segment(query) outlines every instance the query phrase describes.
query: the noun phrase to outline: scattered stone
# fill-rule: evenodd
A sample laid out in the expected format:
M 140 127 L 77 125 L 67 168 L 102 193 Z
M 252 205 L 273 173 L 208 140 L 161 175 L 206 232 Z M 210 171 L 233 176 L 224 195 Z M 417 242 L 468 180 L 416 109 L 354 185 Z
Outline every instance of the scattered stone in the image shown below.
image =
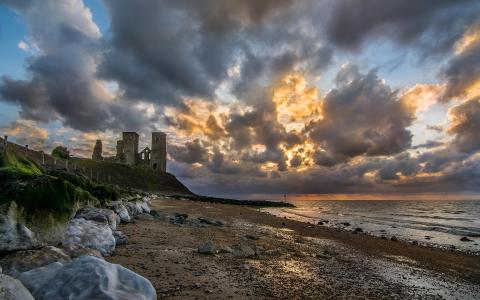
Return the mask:
M 318 223 L 316 224 L 320 225 L 324 225 L 324 222 L 322 221 L 318 221 Z
M 255 246 L 255 255 L 258 257 L 264 256 L 265 254 L 265 248 L 261 246 Z
M 363 229 L 358 227 L 359 228 L 355 228 L 354 232 L 361 233 L 363 232 Z
M 127 300 L 131 299 L 150 300 L 157 299 L 155 290 L 150 282 L 143 277 L 117 264 L 112 264 L 98 258 L 91 256 L 83 256 L 73 260 L 69 263 L 63 265 L 59 263 L 55 263 L 23 273 L 19 278 L 37 300 L 58 299 L 75 299 L 79 300 L 96 299 L 108 299 Z
M 257 236 L 252 235 L 249 234 L 245 235 L 246 240 L 247 239 L 254 240 L 259 240 L 259 237 Z
M 285 226 L 285 222 L 282 222 L 281 225 L 284 226 Z
M 242 269 L 247 271 L 250 270 L 251 266 L 250 268 L 250 265 L 246 264 L 242 264 L 241 266 L 241 270 Z
M 8 275 L 0 274 L 0 299 L 11 300 L 35 300 L 31 294 L 20 281 L 9 276 Z
M 70 220 L 64 235 L 63 244 L 67 245 L 70 244 L 78 244 L 82 246 L 98 250 L 103 256 L 108 256 L 115 250 L 115 239 L 112 231 L 110 227 L 93 221 L 82 219 L 84 218 L 79 219 L 75 218 L 75 219 Z
M 395 236 L 393 236 L 389 239 L 392 241 L 397 242 L 398 240 L 399 239 Z
M 100 208 L 86 207 L 87 208 L 82 208 L 76 213 L 75 218 L 82 218 L 88 220 L 94 221 L 102 224 L 107 225 L 113 230 L 115 230 L 117 226 L 120 222 L 120 218 L 113 210 L 109 209 Z
M 225 245 L 221 245 L 223 246 L 218 247 L 218 252 L 221 253 L 233 253 L 233 249 L 230 247 Z
M 301 244 L 305 243 L 305 239 L 301 236 L 299 236 L 295 238 L 294 241 L 295 243 L 299 243 Z
M 247 245 L 241 244 L 237 244 L 239 245 L 235 245 L 232 247 L 233 251 L 233 255 L 236 257 L 240 257 L 244 258 L 253 257 L 255 256 L 255 252 L 252 248 Z
M 352 225 L 348 222 L 342 222 L 341 225 L 348 226 Z
M 69 244 L 65 245 L 62 245 L 62 250 L 69 256 L 73 259 L 74 258 L 79 257 L 83 255 L 88 255 L 97 257 L 103 259 L 103 257 L 101 253 L 97 250 L 90 248 L 85 247 L 81 245 L 75 244 Z
M 386 236 L 382 236 L 379 238 L 386 240 L 387 240 L 387 237 Z
M 15 217 L 13 217 L 8 214 L 0 214 L 0 251 L 8 252 L 18 250 L 25 250 L 35 248 L 38 244 L 36 240 L 32 231 L 22 224 L 15 221 Z
M 170 219 L 170 223 L 177 225 L 179 225 L 187 223 L 188 214 L 179 213 L 175 213 Z
M 63 263 L 71 260 L 69 256 L 65 252 L 58 248 L 52 246 L 48 246 L 42 248 L 38 250 L 28 250 L 18 251 L 11 254 L 7 256 L 0 260 L 0 265 L 2 266 L 4 273 L 11 276 L 16 277 L 22 273 L 30 270 L 36 268 L 58 261 Z
M 194 286 L 196 288 L 200 288 L 203 286 L 199 283 L 195 283 Z
M 150 213 L 151 217 L 152 216 L 156 219 L 164 220 L 166 216 L 163 214 L 155 210 L 151 210 Z
M 112 232 L 115 239 L 116 246 L 123 245 L 124 245 L 128 244 L 128 240 L 125 234 L 123 234 L 123 232 L 116 230 Z
M 465 242 L 473 242 L 473 240 L 467 237 L 462 237 L 460 240 L 460 241 Z
M 214 245 L 212 241 L 208 241 L 200 245 L 197 250 L 199 252 L 197 253 L 211 255 L 218 253 L 217 252 Z

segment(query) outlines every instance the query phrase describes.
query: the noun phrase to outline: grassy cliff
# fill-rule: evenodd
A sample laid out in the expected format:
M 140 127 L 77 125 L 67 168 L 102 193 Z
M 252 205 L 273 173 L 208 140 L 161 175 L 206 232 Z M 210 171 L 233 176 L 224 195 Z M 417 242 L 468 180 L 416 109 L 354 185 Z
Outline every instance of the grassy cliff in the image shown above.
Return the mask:
M 126 190 L 110 185 L 95 183 L 83 176 L 62 172 L 46 172 L 38 165 L 33 161 L 27 158 L 23 154 L 10 150 L 0 153 L 0 205 L 4 206 L 15 201 L 17 207 L 27 216 L 31 216 L 44 213 L 49 213 L 61 215 L 69 215 L 79 206 L 88 204 L 99 205 L 118 198 L 123 194 L 128 193 Z
M 75 165 L 82 173 L 96 181 L 116 185 L 121 187 L 141 190 L 145 191 L 160 192 L 164 194 L 178 194 L 191 195 L 192 193 L 176 177 L 169 173 L 159 173 L 142 167 L 130 166 L 113 162 L 103 161 L 96 161 L 88 159 L 74 158 L 70 160 L 70 165 Z

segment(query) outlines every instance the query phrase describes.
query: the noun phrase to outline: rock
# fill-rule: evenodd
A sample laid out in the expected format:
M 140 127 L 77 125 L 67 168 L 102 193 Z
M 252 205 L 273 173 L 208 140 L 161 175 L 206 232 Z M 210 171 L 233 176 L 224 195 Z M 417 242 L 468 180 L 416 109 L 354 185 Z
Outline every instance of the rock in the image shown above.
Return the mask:
M 150 213 L 150 215 L 156 219 L 164 220 L 166 218 L 165 214 L 163 214 L 155 210 L 151 210 Z
M 255 255 L 259 257 L 262 256 L 266 255 L 265 254 L 265 248 L 261 246 L 255 246 Z
M 299 236 L 295 238 L 294 241 L 296 243 L 305 243 L 305 239 L 301 236 Z
M 135 218 L 139 220 L 150 221 L 154 220 L 155 218 L 151 215 L 147 213 L 143 213 L 136 215 L 136 217 Z
M 4 300 L 35 300 L 31 294 L 20 281 L 9 276 L 8 275 L 0 274 L 0 299 Z
M 116 246 L 123 245 L 124 245 L 128 244 L 128 240 L 126 236 L 120 231 L 116 230 L 112 232 L 115 239 Z
M 221 253 L 233 253 L 233 249 L 230 247 L 226 245 L 223 245 L 218 247 L 218 252 Z
M 225 222 L 220 220 L 213 220 L 203 217 L 198 217 L 197 220 L 201 223 L 209 225 L 220 226 L 225 226 Z
M 109 209 L 97 208 L 88 207 L 80 209 L 76 214 L 74 218 L 82 218 L 88 220 L 95 221 L 102 224 L 109 225 L 112 230 L 116 229 L 118 223 L 120 223 L 120 218 L 113 210 Z
M 179 224 L 185 224 L 187 221 L 188 216 L 187 214 L 179 213 L 175 213 L 173 217 L 170 218 L 170 223 L 178 225 Z
M 390 240 L 395 242 L 399 240 L 398 239 L 396 236 L 392 236 L 390 239 Z
M 64 234 L 63 244 L 67 245 L 70 244 L 79 244 L 79 245 L 97 250 L 104 256 L 110 255 L 115 250 L 115 239 L 112 231 L 110 227 L 93 221 L 82 219 L 84 218 L 79 219 L 75 218 L 70 221 Z
M 348 226 L 352 225 L 348 222 L 342 222 L 341 225 Z
M 253 257 L 255 256 L 255 252 L 252 248 L 247 245 L 241 244 L 239 244 L 232 247 L 233 251 L 233 255 L 236 257 L 242 257 L 244 258 Z
M 130 201 L 125 203 L 125 207 L 126 207 L 129 213 L 130 217 L 133 217 L 139 214 L 146 213 L 150 213 L 150 209 L 147 202 L 138 200 L 136 201 Z
M 361 228 L 355 228 L 354 232 L 361 233 L 363 232 L 363 229 Z
M 259 237 L 257 236 L 247 234 L 246 236 L 245 234 L 245 238 L 247 239 L 254 240 L 259 240 Z
M 462 237 L 460 240 L 460 241 L 465 242 L 473 242 L 473 240 L 467 237 Z
M 114 202 L 116 203 L 111 203 L 108 207 L 114 211 L 119 217 L 121 222 L 125 223 L 129 223 L 133 220 L 132 219 L 126 207 L 123 203 L 119 202 Z
M 13 217 L 8 214 L 0 214 L 0 251 L 8 252 L 18 250 L 25 250 L 35 248 L 38 244 L 32 231 L 22 224 L 16 222 L 15 217 Z
M 97 257 L 103 259 L 103 257 L 101 253 L 97 250 L 90 248 L 85 247 L 81 245 L 75 244 L 68 244 L 62 246 L 63 251 L 72 258 L 75 258 L 84 255 L 88 255 Z
M 71 260 L 69 256 L 62 250 L 58 248 L 52 246 L 48 246 L 42 248 L 38 250 L 28 250 L 18 251 L 11 254 L 1 259 L 0 262 L 5 274 L 16 277 L 22 273 L 32 269 L 47 265 L 57 261 L 62 263 L 67 262 Z
M 203 254 L 212 255 L 217 253 L 217 252 L 214 245 L 212 241 L 208 241 L 198 246 L 198 253 Z
M 73 260 L 69 263 L 63 265 L 58 263 L 51 264 L 44 267 L 31 270 L 22 274 L 19 278 L 37 300 L 64 299 L 74 299 L 78 300 L 97 299 L 106 299 L 127 300 L 131 299 L 146 300 L 152 300 L 157 299 L 155 290 L 150 282 L 143 277 L 117 264 L 112 264 L 98 258 L 91 256 L 82 256 Z

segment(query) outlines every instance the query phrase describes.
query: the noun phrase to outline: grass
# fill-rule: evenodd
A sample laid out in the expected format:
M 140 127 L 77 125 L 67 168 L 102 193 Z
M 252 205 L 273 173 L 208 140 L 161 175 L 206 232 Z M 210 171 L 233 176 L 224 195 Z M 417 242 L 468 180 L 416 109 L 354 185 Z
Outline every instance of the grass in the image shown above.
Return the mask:
M 83 176 L 64 172 L 46 172 L 39 166 L 22 154 L 9 149 L 7 152 L 0 153 L 0 204 L 7 204 L 15 201 L 18 208 L 28 216 L 42 214 L 55 214 L 61 216 L 71 214 L 75 209 L 75 207 L 87 204 L 99 205 L 104 204 L 112 200 L 117 200 L 121 195 L 128 194 L 128 191 L 109 185 L 95 183 Z
M 113 184 L 124 189 L 136 189 L 140 190 L 166 193 L 185 194 L 190 195 L 192 194 L 173 174 L 156 172 L 139 166 L 131 166 L 114 162 L 102 161 L 94 161 L 89 159 L 71 158 L 69 163 L 72 165 L 74 164 L 88 176 L 92 176 L 96 181 L 98 173 L 98 181 L 104 183 Z

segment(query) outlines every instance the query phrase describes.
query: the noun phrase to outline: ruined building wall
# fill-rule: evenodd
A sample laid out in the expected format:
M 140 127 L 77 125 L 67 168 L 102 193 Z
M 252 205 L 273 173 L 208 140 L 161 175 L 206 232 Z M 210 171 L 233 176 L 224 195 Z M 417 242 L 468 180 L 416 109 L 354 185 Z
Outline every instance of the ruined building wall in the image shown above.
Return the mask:
M 167 143 L 166 138 L 166 134 L 162 132 L 152 132 L 152 145 L 150 159 L 150 166 L 152 170 L 160 172 L 166 172 L 166 165 L 167 161 L 166 154 L 167 156 L 166 147 Z
M 124 161 L 124 147 L 123 140 L 119 140 L 117 141 L 116 150 L 116 155 L 115 159 L 119 161 Z
M 101 140 L 97 140 L 95 145 L 94 148 L 92 156 L 93 161 L 94 160 L 102 160 L 102 142 Z
M 138 152 L 139 136 L 137 133 L 133 132 L 123 132 L 122 136 L 123 138 L 123 150 L 124 160 L 127 165 L 136 165 L 138 161 Z

